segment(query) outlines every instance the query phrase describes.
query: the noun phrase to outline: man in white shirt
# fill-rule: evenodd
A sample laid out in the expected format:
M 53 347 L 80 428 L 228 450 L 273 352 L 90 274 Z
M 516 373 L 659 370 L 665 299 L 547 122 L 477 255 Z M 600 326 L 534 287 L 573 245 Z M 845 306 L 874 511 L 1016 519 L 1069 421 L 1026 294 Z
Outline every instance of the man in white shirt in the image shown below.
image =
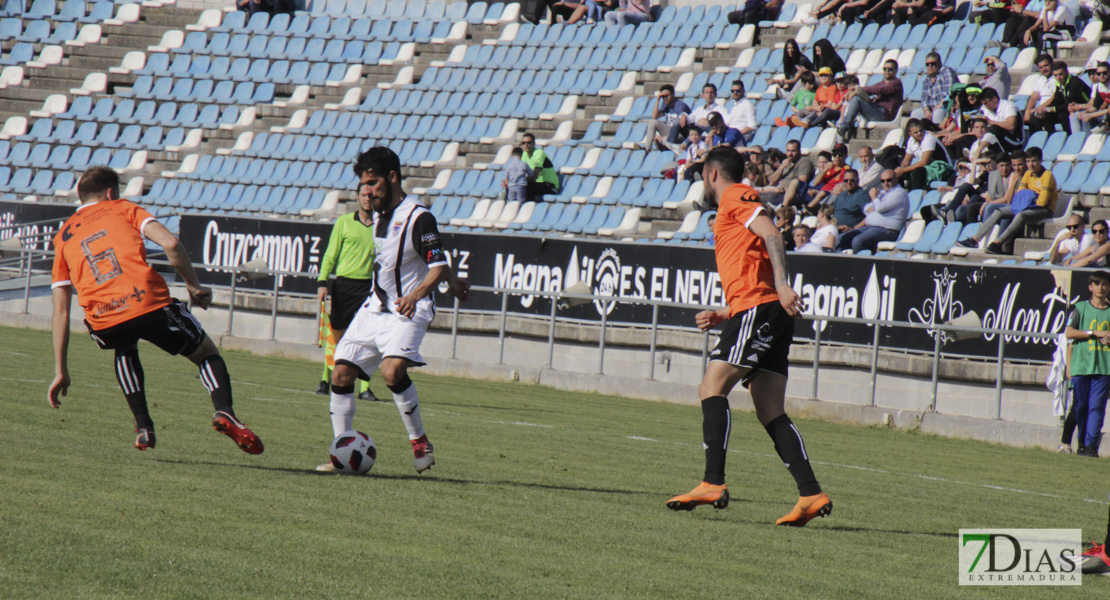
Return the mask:
M 1068 218 L 1065 230 L 1055 238 L 1049 250 L 1048 260 L 1052 264 L 1061 264 L 1074 258 L 1091 246 L 1095 245 L 1094 235 L 1085 233 L 1087 220 L 1082 214 L 1074 213 Z M 1102 241 L 1106 242 L 1104 228 L 1100 228 Z
M 715 112 L 719 114 L 724 118 L 726 116 L 722 107 L 717 104 L 717 89 L 715 84 L 711 83 L 707 83 L 703 88 L 701 97 L 703 102 L 698 103 L 689 115 L 681 115 L 679 118 L 680 127 L 685 131 L 690 126 L 696 127 L 704 133 L 709 130 L 708 118 L 709 114 Z
M 812 234 L 808 225 L 803 224 L 799 224 L 793 227 L 793 238 L 795 245 L 794 252 L 809 253 L 823 253 L 823 249 L 811 241 Z
M 985 88 L 980 94 L 980 103 L 982 107 L 982 115 L 987 120 L 988 130 L 998 141 L 1006 152 L 1012 152 L 1023 148 L 1025 140 L 1024 123 L 1021 114 L 1012 101 L 1000 98 L 998 92 L 993 88 Z
M 910 190 L 924 189 L 928 184 L 926 168 L 932 162 L 938 160 L 949 161 L 944 146 L 939 141 L 935 134 L 924 129 L 920 119 L 912 118 L 907 123 L 907 130 L 909 137 L 904 158 L 900 166 L 894 170 L 895 174 L 905 182 L 904 187 Z
M 862 146 L 858 151 L 860 187 L 869 193 L 880 188 L 880 175 L 883 169 L 874 159 L 874 154 L 872 149 L 867 146 Z
M 731 93 L 734 103 L 725 120 L 728 127 L 738 129 L 744 137 L 744 146 L 751 139 L 758 126 L 755 106 L 753 102 L 745 97 L 745 86 L 741 80 L 734 80 L 731 85 Z
M 1047 54 L 1041 54 L 1037 59 L 1038 74 L 1030 76 L 1036 83 L 1033 91 L 1030 95 L 1024 113 L 1024 120 L 1030 133 L 1038 131 L 1054 132 L 1056 124 L 1060 124 L 1062 129 L 1067 118 L 1066 114 L 1057 113 L 1052 105 L 1057 86 L 1056 81 L 1052 74 L 1053 58 Z

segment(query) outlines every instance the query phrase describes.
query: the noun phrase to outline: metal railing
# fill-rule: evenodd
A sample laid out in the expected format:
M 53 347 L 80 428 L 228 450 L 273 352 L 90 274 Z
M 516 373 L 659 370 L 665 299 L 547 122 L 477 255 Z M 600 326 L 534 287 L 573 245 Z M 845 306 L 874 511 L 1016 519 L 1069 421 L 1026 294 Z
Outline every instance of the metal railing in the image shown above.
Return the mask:
M 900 328 L 932 331 L 936 342 L 932 351 L 931 390 L 929 412 L 936 412 L 941 353 L 948 334 L 992 334 L 998 336 L 998 350 L 995 360 L 995 419 L 1001 419 L 1006 336 L 1053 340 L 1058 334 L 1005 329 L 873 319 L 809 315 L 803 314 L 800 318 L 814 322 L 811 398 L 817 400 L 822 349 L 821 322 L 861 325 L 874 327 L 873 341 L 870 345 L 870 406 L 874 406 L 878 375 L 881 332 L 883 328 Z M 560 320 L 558 313 L 560 301 L 597 302 L 644 305 L 653 307 L 648 347 L 649 359 L 648 381 L 654 381 L 660 327 L 659 316 L 661 307 L 704 311 L 706 306 L 646 299 L 483 286 L 473 285 L 471 292 L 501 295 L 498 332 L 498 364 L 504 364 L 510 296 L 523 294 L 551 298 L 551 309 L 547 316 L 548 367 L 553 366 L 556 341 L 556 327 Z M 194 268 L 228 272 L 230 278 L 226 333 L 232 333 L 236 309 L 235 299 L 240 283 L 250 277 L 274 277 L 274 285 L 269 292 L 272 302 L 270 317 L 270 340 L 276 340 L 279 301 L 283 296 L 304 298 L 315 297 L 310 294 L 283 292 L 280 288 L 281 276 L 317 278 L 317 273 L 289 271 L 243 266 L 232 267 L 194 263 Z M 18 264 L 22 275 L 25 269 L 23 313 L 28 312 L 35 255 L 52 256 L 52 252 L 24 248 L 19 251 Z M 451 358 L 457 358 L 459 331 L 460 314 L 491 314 L 488 310 L 463 310 L 459 299 L 454 299 L 450 329 Z M 607 331 L 610 326 L 606 310 L 601 312 L 596 373 L 604 373 Z M 703 338 L 701 357 L 703 371 L 708 363 L 711 332 L 701 332 L 695 327 L 665 326 L 667 330 L 700 334 Z M 592 324 L 596 322 L 562 317 L 565 323 Z M 153 265 L 170 265 L 167 261 L 149 260 Z M 2 258 L 0 266 L 13 259 Z M 827 346 L 846 346 L 825 342 Z M 534 319 L 535 314 L 521 314 Z

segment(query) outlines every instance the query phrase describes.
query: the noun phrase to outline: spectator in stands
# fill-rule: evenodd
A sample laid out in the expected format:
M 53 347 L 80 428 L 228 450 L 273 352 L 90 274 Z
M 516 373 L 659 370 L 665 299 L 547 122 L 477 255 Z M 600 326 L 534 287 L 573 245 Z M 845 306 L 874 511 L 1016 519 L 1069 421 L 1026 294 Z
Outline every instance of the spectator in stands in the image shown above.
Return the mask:
M 788 119 L 793 119 L 805 113 L 814 101 L 817 88 L 817 83 L 813 73 L 808 71 L 801 74 L 799 85 L 791 97 L 789 105 L 792 112 Z M 781 126 L 785 126 L 788 124 L 780 118 L 776 117 L 776 125 Z
M 1092 97 L 1091 88 L 1081 79 L 1070 74 L 1066 63 L 1058 61 L 1053 64 L 1053 77 L 1057 87 L 1053 96 L 1052 109 L 1059 116 L 1058 120 L 1066 133 L 1078 132 L 1087 130 L 1086 123 L 1077 117 L 1072 107 L 1089 103 Z
M 862 190 L 869 193 L 874 190 L 879 188 L 880 180 L 880 175 L 883 169 L 875 160 L 873 150 L 868 146 L 861 146 L 857 154 L 858 161 L 860 166 L 858 170 L 859 178 L 858 184 Z
M 1074 213 L 1069 216 L 1064 230 L 1054 240 L 1049 249 L 1048 258 L 1049 263 L 1056 265 L 1077 258 L 1089 248 L 1096 245 L 1094 235 L 1085 233 L 1087 221 L 1084 215 L 1080 213 Z M 1102 224 L 1100 236 L 1105 243 L 1105 221 L 1098 221 L 1095 225 Z
M 838 13 L 844 0 L 826 0 L 809 12 L 810 18 L 804 19 L 802 23 L 809 24 L 815 24 L 820 20 L 826 17 Z
M 1105 123 L 1110 115 L 1110 64 L 1105 61 L 1099 61 L 1093 69 L 1088 69 L 1092 82 L 1091 92 L 1089 101 L 1082 105 L 1074 104 L 1068 106 L 1072 117 L 1085 124 L 1086 132 L 1098 126 L 1100 122 Z
M 849 0 L 839 7 L 837 14 L 840 20 L 847 25 L 851 25 L 857 21 L 869 7 L 878 3 L 874 0 Z
M 922 81 L 921 98 L 921 106 L 910 113 L 911 118 L 928 119 L 940 126 L 946 118 L 945 104 L 949 99 L 949 95 L 954 83 L 959 83 L 958 74 L 950 67 L 942 65 L 941 58 L 937 52 L 933 51 L 927 54 L 925 61 L 925 76 Z
M 1044 5 L 1033 24 L 1025 32 L 1023 36 L 1023 47 L 1033 46 L 1038 53 L 1042 52 L 1046 41 L 1051 42 L 1054 47 L 1058 41 L 1070 41 L 1076 37 L 1075 17 L 1067 7 L 1055 0 L 1045 0 Z
M 760 183 L 755 188 L 762 188 L 768 185 L 769 178 L 775 169 L 771 167 L 765 156 L 764 147 L 757 145 L 746 147 L 736 149 L 743 155 L 747 164 L 755 165 L 760 171 L 761 175 L 756 180 Z
M 719 146 L 724 146 L 734 148 L 738 148 L 744 146 L 744 137 L 740 130 L 729 126 L 723 117 L 720 113 L 714 112 L 709 114 L 708 119 L 709 126 L 712 133 L 709 149 L 711 150 Z
M 753 162 L 748 162 L 745 166 L 745 177 L 743 183 L 754 189 L 759 193 L 768 186 L 768 180 L 767 175 L 761 164 L 757 164 Z
M 649 151 L 654 147 L 665 150 L 664 141 L 674 144 L 680 142 L 688 133 L 689 128 L 682 124 L 682 118 L 691 112 L 690 107 L 683 101 L 677 98 L 673 85 L 664 83 L 660 88 L 656 95 L 652 104 L 652 120 L 648 123 L 647 135 L 644 142 L 645 151 Z
M 1065 266 L 1077 268 L 1095 266 L 1104 268 L 1107 264 L 1106 256 L 1110 253 L 1110 238 L 1108 232 L 1108 226 L 1106 220 L 1098 220 L 1091 227 L 1093 241 L 1088 247 L 1080 249 L 1078 253 L 1064 262 Z
M 839 141 L 847 143 L 854 136 L 856 128 L 855 120 L 858 115 L 872 121 L 891 121 L 899 114 L 903 100 L 903 88 L 901 80 L 897 77 L 898 63 L 893 60 L 886 60 L 882 68 L 884 77 L 883 82 L 870 86 L 861 86 L 856 88 L 846 106 L 837 127 Z
M 1110 28 L 1110 0 L 1096 0 L 1089 3 L 1092 13 L 1092 17 L 1099 20 L 1103 25 L 1103 30 L 1105 31 Z
M 964 152 L 966 156 L 966 161 L 958 160 L 959 165 L 967 164 L 969 168 L 969 177 L 973 179 L 978 178 L 992 163 L 992 157 L 1003 149 L 995 136 L 988 131 L 988 125 L 985 118 L 980 117 L 972 120 L 971 125 L 971 138 L 973 142 Z
M 1024 34 L 1038 18 L 1038 12 L 1026 11 L 1025 8 L 1031 0 L 1014 0 L 1010 9 L 1010 14 L 1004 26 L 1001 41 L 991 40 L 988 45 L 994 47 L 1023 47 Z
M 810 115 L 802 127 L 816 127 L 823 128 L 838 121 L 844 106 L 851 92 L 860 83 L 856 75 L 843 75 L 836 78 L 835 93 L 831 99 L 823 103 L 820 112 Z
M 1008 66 L 999 58 L 994 56 L 986 56 L 983 60 L 988 77 L 979 84 L 980 88 L 990 87 L 995 89 L 1001 98 L 1009 98 L 1012 85 L 1012 78 L 1008 70 Z
M 705 158 L 709 151 L 719 146 L 730 147 L 734 148 L 743 146 L 743 136 L 737 129 L 729 127 L 719 112 L 710 112 L 708 118 L 709 129 L 711 133 L 709 143 L 706 150 L 692 164 L 688 162 L 685 171 L 685 179 L 689 181 L 695 181 L 701 174 Z
M 712 246 L 715 245 L 715 231 L 716 213 L 714 212 L 707 217 L 707 226 L 709 233 L 707 237 L 707 244 Z
M 845 173 L 840 184 L 836 189 L 836 193 L 831 198 L 831 205 L 834 209 L 834 215 L 838 230 L 842 233 L 853 228 L 865 219 L 864 209 L 871 201 L 870 195 L 860 187 L 860 175 L 856 169 L 848 168 Z
M 715 84 L 711 83 L 707 83 L 703 88 L 701 97 L 704 103 L 699 103 L 689 114 L 679 115 L 679 125 L 682 131 L 682 135 L 686 135 L 690 127 L 695 127 L 703 132 L 708 132 L 709 128 L 708 118 L 711 113 L 716 113 L 724 117 L 724 110 L 717 102 L 717 89 Z
M 953 88 L 952 109 L 949 116 L 938 131 L 937 136 L 944 145 L 949 157 L 956 158 L 963 156 L 965 150 L 975 143 L 978 139 L 973 131 L 972 123 L 975 119 L 982 118 L 982 107 L 979 99 L 982 89 L 974 85 L 956 84 Z
M 1034 88 L 1028 99 L 1024 113 L 1024 119 L 1030 133 L 1043 130 L 1051 134 L 1055 129 L 1055 125 L 1066 120 L 1066 115 L 1057 114 L 1053 107 L 1054 98 L 1057 88 L 1057 83 L 1052 74 L 1054 61 L 1049 54 L 1040 54 L 1036 62 L 1038 73 L 1029 77 L 1034 83 Z
M 527 200 L 527 192 L 529 183 L 533 176 L 533 169 L 523 161 L 523 151 L 521 147 L 512 148 L 510 160 L 506 164 L 503 170 L 504 175 L 503 186 L 507 191 L 506 198 L 508 202 L 523 202 Z
M 795 224 L 796 213 L 793 208 L 783 205 L 775 209 L 775 213 L 774 221 L 776 226 L 782 232 L 785 249 L 789 251 L 795 249 L 795 243 L 793 235 Z
M 738 79 L 732 82 L 730 90 L 734 104 L 726 118 L 726 122 L 730 128 L 735 128 L 742 134 L 745 146 L 758 127 L 755 105 L 751 100 L 745 97 L 745 84 Z
M 651 19 L 650 6 L 650 0 L 619 0 L 619 5 L 618 9 L 608 13 L 604 16 L 606 25 L 620 26 L 628 24 L 637 25 Z
M 851 249 L 856 255 L 865 250 L 875 253 L 878 243 L 885 241 L 893 241 L 897 239 L 909 215 L 910 202 L 906 190 L 898 185 L 897 176 L 892 169 L 883 171 L 880 177 L 882 189 L 873 201 L 866 206 L 864 220 L 851 229 L 840 235 L 837 247 L 842 250 Z
M 727 19 L 730 24 L 744 25 L 747 24 L 757 25 L 761 21 L 770 21 L 776 19 L 780 12 L 783 4 L 783 0 L 746 0 L 743 7 L 739 10 L 729 12 Z
M 811 211 L 815 210 L 818 205 L 827 203 L 832 194 L 836 193 L 840 187 L 844 177 L 849 168 L 847 162 L 848 146 L 842 143 L 835 145 L 832 151 L 819 153 L 819 158 L 825 158 L 827 162 L 823 169 L 819 168 L 820 172 L 813 184 L 809 192 L 812 196 L 809 206 Z
M 943 206 L 933 205 L 922 208 L 921 213 L 926 222 L 942 218 L 946 223 L 957 222 L 975 222 L 979 214 L 978 208 L 990 198 L 1001 198 L 1005 195 L 1009 170 L 1009 157 L 1003 153 L 997 152 L 990 156 L 989 162 L 981 170 L 969 169 L 965 177 L 958 181 L 955 188 L 942 187 L 938 190 L 944 193 L 954 189 L 955 192 L 950 200 Z M 999 172 L 999 164 L 1004 164 L 1006 168 L 1005 175 Z M 974 214 L 968 215 L 970 206 L 976 206 Z M 978 127 L 983 128 L 982 122 L 977 122 Z
M 972 0 L 972 8 L 986 7 L 986 9 L 973 11 L 969 15 L 969 21 L 979 26 L 989 23 L 999 24 L 1003 24 L 1007 21 L 1011 14 L 1012 0 Z
M 803 253 L 820 253 L 825 251 L 821 247 L 812 242 L 812 233 L 809 226 L 803 223 L 792 227 L 792 247 L 786 250 Z
M 832 252 L 835 248 L 839 233 L 836 220 L 834 214 L 834 208 L 831 206 L 822 206 L 817 213 L 817 218 L 818 226 L 809 240 L 823 251 Z
M 981 191 L 977 188 L 973 191 L 968 191 L 957 201 L 948 202 L 946 210 L 942 215 L 939 211 L 934 215 L 938 218 L 943 217 L 946 222 L 961 222 L 965 224 L 975 223 L 987 217 L 987 206 L 1007 206 L 1020 184 L 1021 175 L 1025 169 L 1024 151 L 1015 151 L 1016 157 L 1001 152 L 992 157 L 993 171 L 988 175 L 986 189 Z M 1020 165 L 1020 173 L 1015 174 L 1014 164 Z M 960 195 L 960 189 L 956 187 L 956 194 Z M 954 213 L 951 208 L 955 204 Z M 990 213 L 996 209 L 991 208 Z
M 296 9 L 295 3 L 291 0 L 237 0 L 236 7 L 241 11 L 245 11 L 252 15 L 259 12 L 264 12 L 271 15 L 283 13 L 293 13 Z
M 523 161 L 532 169 L 533 174 L 528 183 L 528 198 L 535 201 L 542 200 L 544 195 L 553 195 L 558 193 L 559 187 L 558 175 L 551 161 L 547 156 L 543 149 L 536 147 L 534 134 L 527 132 L 522 135 L 521 147 Z
M 901 179 L 905 188 L 911 190 L 925 189 L 930 180 L 937 180 L 936 176 L 930 178 L 929 169 L 935 170 L 939 167 L 930 166 L 935 162 L 940 161 L 945 163 L 949 162 L 944 146 L 933 133 L 925 130 L 920 119 L 911 118 L 907 123 L 907 130 L 908 138 L 905 155 L 899 167 L 894 170 L 896 175 Z M 950 164 L 947 172 L 951 172 Z
M 951 20 L 955 12 L 956 0 L 895 0 L 892 6 L 893 12 L 891 22 L 896 26 L 907 22 L 913 26 L 924 24 L 928 26 L 945 23 Z
M 798 44 L 795 39 L 788 39 L 785 43 L 783 50 L 783 77 L 775 77 L 767 80 L 768 85 L 779 85 L 776 94 L 779 99 L 789 98 L 788 94 L 793 90 L 803 72 L 812 71 L 814 67 L 811 61 L 802 53 Z
M 801 155 L 800 140 L 789 140 L 785 146 L 785 157 L 780 166 L 769 178 L 769 197 L 778 200 L 784 205 L 804 206 L 808 190 L 815 173 L 814 163 Z
M 831 42 L 827 39 L 821 39 L 814 43 L 812 64 L 815 70 L 819 70 L 824 67 L 828 67 L 832 73 L 840 73 L 846 71 L 845 63 L 836 51 Z
M 989 233 L 996 223 L 1009 213 L 1013 220 L 997 239 L 986 247 L 985 251 L 990 254 L 1005 254 L 1012 253 L 1012 243 L 1024 230 L 1025 224 L 1037 224 L 1053 216 L 1058 196 L 1056 181 L 1051 171 L 1045 169 L 1042 163 L 1042 152 L 1040 148 L 1033 147 L 1026 150 L 1026 171 L 1022 177 L 1018 192 L 1014 194 L 1009 207 L 1000 208 L 984 221 L 977 233 L 973 237 L 958 241 L 960 245 L 971 248 L 977 247 L 980 240 Z
M 985 88 L 979 96 L 983 112 L 983 117 L 987 119 L 988 131 L 993 134 L 1005 151 L 1012 152 L 1022 148 L 1025 138 L 1022 116 L 1012 101 L 1001 99 L 997 91 L 993 88 Z
M 551 8 L 553 19 L 555 15 L 562 15 L 568 24 L 575 24 L 585 17 L 587 25 L 602 21 L 605 14 L 617 8 L 618 4 L 617 0 L 585 0 L 578 2 L 570 0 L 555 3 Z
M 891 11 L 894 0 L 877 0 L 870 3 L 859 19 L 874 22 L 881 25 L 890 23 L 891 19 Z
M 832 70 L 828 67 L 823 67 L 818 70 L 818 85 L 813 99 L 809 105 L 799 110 L 785 120 L 776 116 L 775 121 L 776 126 L 809 127 L 812 120 L 822 113 L 825 108 L 836 104 L 837 88 Z

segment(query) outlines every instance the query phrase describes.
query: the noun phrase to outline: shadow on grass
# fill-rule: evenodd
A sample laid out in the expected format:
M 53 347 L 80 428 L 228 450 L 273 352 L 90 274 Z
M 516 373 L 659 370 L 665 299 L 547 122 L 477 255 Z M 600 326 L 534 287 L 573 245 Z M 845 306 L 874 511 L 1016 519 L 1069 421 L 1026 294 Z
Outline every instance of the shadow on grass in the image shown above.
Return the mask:
M 479 485 L 521 487 L 540 489 L 611 494 L 659 496 L 658 492 L 639 491 L 635 490 L 568 486 L 522 481 L 493 481 L 471 480 L 436 476 L 376 474 L 367 476 L 374 479 L 409 481 L 416 481 L 465 485 Z M 235 464 L 206 461 L 195 461 L 168 459 L 156 459 L 155 462 L 162 463 L 195 466 L 224 467 L 249 469 L 301 475 L 343 477 L 340 473 L 316 471 L 312 468 L 300 468 L 278 467 L 244 464 Z
M 882 529 L 876 528 L 830 525 L 820 527 L 823 529 L 853 533 L 876 533 L 906 535 L 921 536 L 929 536 L 941 538 L 958 538 L 958 532 L 915 531 Z

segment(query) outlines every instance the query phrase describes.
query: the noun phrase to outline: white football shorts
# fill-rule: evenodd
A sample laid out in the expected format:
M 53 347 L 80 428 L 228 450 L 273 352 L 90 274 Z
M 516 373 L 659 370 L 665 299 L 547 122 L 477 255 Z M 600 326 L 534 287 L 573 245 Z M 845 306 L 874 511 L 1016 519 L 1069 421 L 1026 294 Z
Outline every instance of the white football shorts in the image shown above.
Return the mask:
M 418 367 L 426 364 L 420 353 L 420 346 L 432 317 L 430 311 L 418 309 L 413 319 L 387 312 L 378 312 L 371 308 L 368 301 L 356 314 L 350 325 L 337 345 L 334 355 L 336 361 L 346 361 L 356 365 L 368 375 L 372 375 L 385 358 L 404 358 Z

